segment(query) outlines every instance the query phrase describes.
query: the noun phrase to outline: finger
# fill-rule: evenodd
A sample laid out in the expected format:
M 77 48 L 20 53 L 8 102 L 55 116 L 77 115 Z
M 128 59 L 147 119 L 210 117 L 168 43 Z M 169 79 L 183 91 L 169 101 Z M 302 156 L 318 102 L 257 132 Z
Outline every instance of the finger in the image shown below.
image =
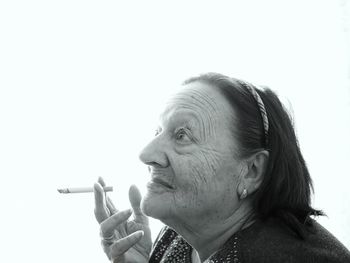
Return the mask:
M 144 234 L 143 231 L 136 231 L 130 235 L 121 239 L 120 239 L 114 243 L 111 247 L 111 251 L 110 256 L 113 260 L 114 259 L 120 256 L 133 246 L 138 242 L 140 241 Z
M 101 237 L 104 238 L 109 238 L 114 235 L 114 231 L 119 225 L 123 223 L 131 216 L 132 212 L 130 209 L 126 209 L 128 210 L 121 211 L 117 213 L 103 221 L 100 225 Z
M 127 233 L 131 233 L 135 232 L 139 230 L 142 230 L 142 225 L 138 223 L 137 223 L 134 221 L 128 221 L 127 224 Z
M 114 209 L 112 208 L 113 211 L 112 212 L 108 204 L 108 197 L 107 192 L 104 192 L 105 198 L 106 199 L 107 211 L 109 215 L 114 214 L 116 211 L 115 207 Z M 103 187 L 107 186 L 106 185 L 106 184 L 103 178 L 101 177 L 102 176 L 98 177 L 98 183 Z
M 106 186 L 104 179 L 100 176 L 99 178 L 98 176 L 98 184 L 99 182 L 102 187 Z
M 104 191 L 102 187 L 99 183 L 95 183 L 94 186 L 95 205 L 95 211 L 94 209 L 95 216 L 98 222 L 100 223 L 105 220 L 109 217 L 109 213 L 107 208 L 106 203 Z
M 132 185 L 129 190 L 129 198 L 135 217 L 136 221 L 144 223 L 148 222 L 148 218 L 143 214 L 140 207 L 141 199 L 141 194 L 138 188 L 134 185 Z
M 112 215 L 118 212 L 118 211 L 115 207 L 112 201 L 108 195 L 106 198 L 107 207 L 110 212 L 111 216 Z

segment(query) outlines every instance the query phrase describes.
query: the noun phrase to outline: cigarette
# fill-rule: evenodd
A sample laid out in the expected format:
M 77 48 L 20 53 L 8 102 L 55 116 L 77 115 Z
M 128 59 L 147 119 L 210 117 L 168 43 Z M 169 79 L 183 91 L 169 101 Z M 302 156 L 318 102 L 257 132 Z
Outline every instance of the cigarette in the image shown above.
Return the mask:
M 67 194 L 70 193 L 86 193 L 93 192 L 93 187 L 77 187 L 75 188 L 67 188 L 57 189 L 59 193 Z M 106 186 L 102 189 L 106 192 L 113 191 L 113 187 L 111 186 Z

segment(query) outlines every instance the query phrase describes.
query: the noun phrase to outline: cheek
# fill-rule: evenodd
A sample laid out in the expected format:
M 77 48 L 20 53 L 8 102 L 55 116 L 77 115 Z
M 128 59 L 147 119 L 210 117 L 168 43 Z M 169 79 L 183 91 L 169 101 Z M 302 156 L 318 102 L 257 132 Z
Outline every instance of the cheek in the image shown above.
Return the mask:
M 208 149 L 203 149 L 196 154 L 186 155 L 188 156 L 182 156 L 181 160 L 177 166 L 176 177 L 176 183 L 182 191 L 180 192 L 185 192 L 193 196 L 193 198 L 204 192 L 211 192 L 220 190 L 222 187 L 222 176 L 227 177 L 227 171 L 224 175 L 220 174 L 224 166 L 224 155 L 211 149 L 207 148 Z
M 222 171 L 229 163 L 227 160 L 230 155 L 216 150 L 213 148 L 206 147 L 208 148 L 202 148 L 200 152 L 194 157 L 194 167 L 193 165 L 194 172 L 197 172 L 198 176 L 202 178 L 205 182 L 219 180 L 220 178 L 220 174 Z M 232 157 L 229 158 L 232 159 Z
M 186 161 L 182 162 L 183 173 L 178 182 L 178 191 L 175 192 L 172 202 L 174 205 L 174 209 L 177 213 L 190 218 L 199 218 L 210 215 L 213 216 L 222 213 L 222 209 L 226 209 L 229 211 L 233 211 L 237 201 L 235 187 L 236 189 L 236 181 L 234 176 L 222 173 L 222 169 L 215 165 L 220 163 L 217 159 L 214 163 L 209 161 L 212 157 L 207 157 L 205 158 L 199 157 Z

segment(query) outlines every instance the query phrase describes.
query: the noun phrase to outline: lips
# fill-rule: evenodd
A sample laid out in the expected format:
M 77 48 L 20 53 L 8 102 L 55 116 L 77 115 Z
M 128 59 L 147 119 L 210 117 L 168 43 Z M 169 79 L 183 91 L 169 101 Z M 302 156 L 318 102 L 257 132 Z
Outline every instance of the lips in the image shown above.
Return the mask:
M 152 178 L 151 182 L 157 184 L 159 184 L 169 189 L 174 189 L 174 187 L 169 183 L 159 178 L 155 177 L 156 178 Z

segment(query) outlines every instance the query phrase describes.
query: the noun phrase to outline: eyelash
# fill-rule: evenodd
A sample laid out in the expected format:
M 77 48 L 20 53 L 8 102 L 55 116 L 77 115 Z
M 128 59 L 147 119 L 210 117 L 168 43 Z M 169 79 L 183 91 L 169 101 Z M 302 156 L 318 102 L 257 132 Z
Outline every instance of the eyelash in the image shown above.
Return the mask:
M 177 141 L 180 141 L 184 139 L 178 137 L 181 135 L 184 135 L 188 137 L 188 142 L 193 140 L 193 137 L 191 136 L 190 135 L 189 129 L 185 128 L 186 127 L 182 127 L 180 128 L 179 128 L 175 130 L 175 134 L 174 136 Z M 159 135 L 162 131 L 162 130 L 163 129 L 159 128 L 155 130 L 155 137 Z
M 189 140 L 193 140 L 192 139 L 189 135 L 188 130 L 185 128 L 180 128 L 175 131 L 175 136 L 176 140 L 182 140 L 184 139 L 178 137 L 181 135 L 184 135 L 188 137 Z

